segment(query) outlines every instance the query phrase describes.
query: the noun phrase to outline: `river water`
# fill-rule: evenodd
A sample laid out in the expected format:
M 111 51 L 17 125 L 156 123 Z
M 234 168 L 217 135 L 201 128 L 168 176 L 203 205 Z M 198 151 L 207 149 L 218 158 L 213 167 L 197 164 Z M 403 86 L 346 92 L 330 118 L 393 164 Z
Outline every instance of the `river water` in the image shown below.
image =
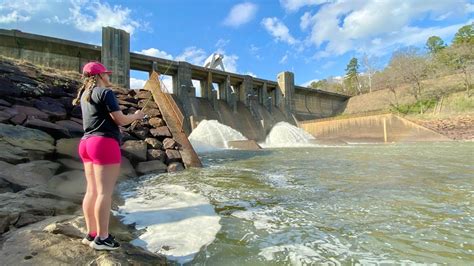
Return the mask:
M 474 263 L 474 143 L 453 142 L 380 145 L 351 145 L 272 149 L 257 151 L 243 151 L 227 150 L 201 154 L 205 168 L 188 170 L 181 173 L 142 177 L 138 182 L 130 181 L 121 185 L 122 195 L 128 199 L 119 212 L 125 223 L 133 223 L 145 233 L 132 243 L 166 255 L 174 261 L 191 265 L 296 265 L 319 264 L 337 265 L 358 264 L 367 265 L 433 263 L 461 265 Z

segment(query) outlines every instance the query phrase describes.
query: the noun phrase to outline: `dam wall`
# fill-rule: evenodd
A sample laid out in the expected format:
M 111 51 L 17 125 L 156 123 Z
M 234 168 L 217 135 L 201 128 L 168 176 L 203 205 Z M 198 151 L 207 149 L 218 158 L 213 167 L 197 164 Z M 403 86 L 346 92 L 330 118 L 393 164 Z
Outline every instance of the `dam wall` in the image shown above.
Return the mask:
M 242 132 L 248 139 L 262 140 L 274 124 L 283 121 L 296 125 L 297 121 L 335 116 L 343 111 L 349 96 L 294 85 L 294 73 L 286 71 L 279 73 L 276 80 L 268 80 L 241 74 L 206 68 L 181 61 L 176 61 L 130 52 L 130 35 L 125 31 L 105 26 L 102 30 L 102 46 L 88 44 L 13 30 L 0 29 L 0 55 L 30 62 L 37 65 L 68 71 L 81 72 L 83 65 L 90 61 L 100 61 L 115 74 L 111 76 L 111 82 L 125 88 L 129 88 L 130 70 L 144 71 L 150 73 L 155 72 L 172 77 L 172 94 L 184 115 L 186 133 L 190 133 L 197 122 L 206 119 L 215 119 Z M 193 81 L 197 81 L 200 85 L 198 89 L 193 86 Z
M 395 142 L 435 141 L 449 141 L 450 139 L 444 136 L 422 126 L 416 124 L 406 119 L 390 114 L 385 114 L 381 115 L 375 115 L 359 117 L 319 120 L 300 121 L 299 126 L 319 140 L 351 142 L 365 142 L 372 143 Z

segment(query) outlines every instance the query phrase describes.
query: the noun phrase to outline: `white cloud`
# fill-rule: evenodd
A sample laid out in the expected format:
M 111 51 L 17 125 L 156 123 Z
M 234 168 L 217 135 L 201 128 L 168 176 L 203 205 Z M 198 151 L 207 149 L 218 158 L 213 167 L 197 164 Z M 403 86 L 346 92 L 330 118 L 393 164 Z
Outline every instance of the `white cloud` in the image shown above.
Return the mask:
M 224 21 L 224 25 L 230 26 L 233 27 L 237 27 L 246 23 L 250 22 L 255 16 L 258 9 L 257 5 L 247 2 L 245 3 L 238 4 L 234 6 L 233 6 L 228 15 Z
M 165 75 L 161 75 L 161 86 L 163 91 L 169 93 L 173 93 L 173 81 L 171 76 Z
M 131 10 L 115 4 L 112 8 L 108 3 L 100 3 L 99 1 L 77 0 L 72 0 L 72 6 L 69 10 L 71 14 L 71 23 L 79 30 L 87 32 L 101 32 L 102 27 L 109 26 L 125 30 L 131 34 L 142 25 L 138 21 L 131 18 Z
M 311 22 L 311 17 L 312 17 L 310 12 L 305 12 L 303 16 L 301 17 L 300 22 L 300 28 L 303 30 L 305 30 L 310 26 Z
M 297 43 L 296 39 L 289 33 L 289 30 L 287 26 L 281 22 L 278 18 L 274 17 L 270 18 L 264 18 L 261 23 L 268 32 L 278 41 L 286 42 L 287 43 L 292 45 Z
M 155 48 L 151 48 L 147 49 L 144 49 L 140 51 L 136 51 L 136 53 L 144 54 L 145 55 L 156 57 L 168 59 L 172 60 L 173 58 L 173 56 L 165 52 Z
M 0 24 L 5 24 L 17 22 L 23 22 L 28 21 L 32 18 L 29 16 L 25 16 L 18 14 L 17 10 L 13 11 L 12 12 L 5 15 L 0 15 Z
M 288 54 L 286 54 L 280 59 L 279 63 L 282 64 L 283 64 L 287 63 L 288 59 Z
M 251 76 L 255 78 L 258 76 L 252 72 L 249 71 L 243 74 Z
M 143 89 L 144 86 L 146 82 L 146 80 L 139 79 L 131 77 L 130 80 L 130 88 L 133 89 Z
M 283 8 L 289 12 L 293 12 L 298 10 L 302 7 L 312 5 L 318 5 L 323 3 L 330 2 L 327 0 L 280 0 L 280 4 L 284 7 Z
M 318 79 L 314 79 L 310 80 L 306 82 L 305 82 L 299 86 L 305 87 L 309 87 L 307 86 L 311 85 L 312 82 L 317 82 L 320 80 Z
M 206 53 L 203 49 L 193 46 L 191 47 L 187 47 L 180 55 L 176 56 L 175 60 L 180 61 L 185 61 L 190 63 L 193 64 L 202 66 L 206 58 Z
M 219 39 L 215 45 L 215 47 L 220 48 L 224 48 L 230 41 L 231 40 Z
M 300 25 L 303 29 L 310 28 L 311 32 L 307 41 L 315 46 L 325 48 L 314 55 L 318 58 L 335 55 L 340 55 L 352 50 L 370 53 L 379 52 L 390 52 L 390 46 L 423 44 L 426 40 L 425 35 L 430 31 L 435 31 L 429 36 L 439 33 L 441 37 L 447 37 L 453 33 L 453 26 L 424 28 L 411 26 L 411 23 L 422 17 L 428 17 L 433 20 L 443 18 L 466 15 L 465 5 L 459 4 L 468 0 L 453 0 L 439 1 L 435 0 L 417 1 L 408 1 L 401 4 L 396 0 L 389 0 L 381 1 L 373 0 L 361 1 L 339 1 L 324 5 L 313 15 L 306 13 L 302 16 Z M 450 10 L 449 15 L 445 10 Z
M 321 67 L 324 69 L 328 69 L 335 65 L 337 63 L 334 61 L 328 61 L 324 63 Z

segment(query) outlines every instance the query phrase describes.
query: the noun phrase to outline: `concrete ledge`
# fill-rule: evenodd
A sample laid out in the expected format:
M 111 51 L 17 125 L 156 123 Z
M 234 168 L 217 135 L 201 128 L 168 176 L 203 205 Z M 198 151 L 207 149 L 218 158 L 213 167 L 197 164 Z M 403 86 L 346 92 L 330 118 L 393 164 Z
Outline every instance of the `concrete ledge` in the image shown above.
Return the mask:
M 262 149 L 255 140 L 238 140 L 236 141 L 230 141 L 227 143 L 229 147 L 230 148 L 242 150 L 258 150 Z

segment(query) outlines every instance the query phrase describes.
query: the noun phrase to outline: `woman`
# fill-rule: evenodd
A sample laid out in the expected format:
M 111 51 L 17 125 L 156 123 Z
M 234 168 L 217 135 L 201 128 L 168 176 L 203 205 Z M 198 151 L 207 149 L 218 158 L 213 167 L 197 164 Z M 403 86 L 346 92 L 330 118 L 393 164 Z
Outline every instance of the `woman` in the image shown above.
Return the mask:
M 121 155 L 119 144 L 121 140 L 119 126 L 127 125 L 144 117 L 143 112 L 138 111 L 130 115 L 123 115 L 113 91 L 107 88 L 111 86 L 109 79 L 110 72 L 100 62 L 89 62 L 83 68 L 84 83 L 79 90 L 76 98 L 73 102 L 74 105 L 81 104 L 84 131 L 84 135 L 79 144 L 79 154 L 83 162 L 87 184 L 86 193 L 83 200 L 83 210 L 88 232 L 82 242 L 98 250 L 116 250 L 120 245 L 108 231 L 110 211 L 113 191 L 120 171 Z

